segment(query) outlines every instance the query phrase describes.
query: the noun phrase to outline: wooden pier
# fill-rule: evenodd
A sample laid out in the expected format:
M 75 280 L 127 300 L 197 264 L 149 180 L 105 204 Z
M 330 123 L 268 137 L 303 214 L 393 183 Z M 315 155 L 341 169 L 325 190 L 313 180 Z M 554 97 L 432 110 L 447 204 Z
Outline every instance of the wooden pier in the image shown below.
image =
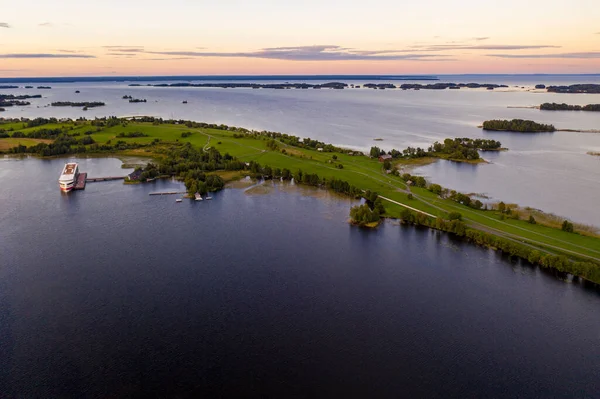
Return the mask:
M 119 180 L 123 180 L 127 177 L 125 176 L 110 176 L 108 177 L 100 177 L 90 178 L 86 178 L 86 182 L 95 182 L 108 181 Z

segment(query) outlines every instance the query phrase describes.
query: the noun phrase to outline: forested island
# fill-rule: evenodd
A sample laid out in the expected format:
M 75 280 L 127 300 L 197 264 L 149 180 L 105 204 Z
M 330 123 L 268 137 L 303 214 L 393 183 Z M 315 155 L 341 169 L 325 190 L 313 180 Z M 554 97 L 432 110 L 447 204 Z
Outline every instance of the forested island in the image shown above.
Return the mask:
M 590 235 L 579 225 L 566 221 L 564 229 L 524 219 L 507 205 L 483 204 L 478 200 L 427 181 L 424 177 L 387 171 L 378 158 L 372 158 L 354 150 L 340 148 L 320 141 L 276 132 L 258 131 L 224 125 L 202 123 L 183 120 L 165 120 L 153 117 L 125 118 L 110 117 L 87 120 L 82 118 L 77 120 L 50 118 L 24 119 L 0 119 L 0 151 L 12 154 L 35 154 L 45 156 L 72 154 L 106 154 L 141 155 L 155 159 L 139 175 L 142 181 L 161 176 L 175 177 L 185 183 L 188 193 L 221 189 L 225 182 L 247 176 L 262 179 L 293 180 L 295 184 L 303 184 L 327 189 L 352 198 L 364 198 L 366 206 L 355 208 L 351 216 L 357 224 L 367 224 L 381 216 L 397 218 L 404 223 L 421 225 L 451 233 L 480 245 L 487 245 L 540 266 L 566 272 L 600 283 L 600 260 L 595 252 L 587 249 L 597 247 L 600 242 L 597 235 Z M 427 151 L 442 154 L 461 153 L 464 157 L 473 156 L 477 148 L 495 150 L 500 148 L 500 142 L 468 139 L 448 139 L 441 143 L 434 143 Z M 409 149 L 405 152 L 395 151 L 395 163 L 407 162 L 422 151 Z
M 0 107 L 24 106 L 30 105 L 31 103 L 27 101 L 22 101 L 22 100 L 34 98 L 41 98 L 41 95 L 12 95 L 0 94 Z
M 0 89 L 18 89 L 19 87 L 20 86 L 6 85 L 0 85 Z
M 401 151 L 394 149 L 390 151 L 386 152 L 375 146 L 370 149 L 370 156 L 382 160 L 386 170 L 390 170 L 392 160 L 431 157 L 439 158 L 459 162 L 483 162 L 478 151 L 498 151 L 503 150 L 500 141 L 484 139 L 458 138 L 447 138 L 441 143 L 436 141 L 435 143 L 426 149 L 409 147 Z
M 600 84 L 575 84 L 568 86 L 551 86 L 547 87 L 547 92 L 560 93 L 593 93 L 597 94 L 600 93 Z
M 540 110 L 559 111 L 587 111 L 600 112 L 600 104 L 589 104 L 584 106 L 576 105 L 569 105 L 565 103 L 544 103 L 540 105 Z
M 105 106 L 105 102 L 53 102 L 52 101 L 51 106 L 56 107 L 82 107 L 91 108 L 96 107 Z
M 241 82 L 221 83 L 194 83 L 148 84 L 145 86 L 157 87 L 188 87 L 211 88 L 241 88 L 264 89 L 335 89 L 360 88 L 360 85 L 350 85 L 340 82 L 332 82 L 321 84 L 297 83 L 271 83 L 267 84 L 259 83 L 245 83 Z M 492 89 L 509 87 L 505 85 L 472 83 L 445 83 L 423 84 L 403 84 L 398 86 L 390 83 L 366 83 L 362 87 L 372 89 L 400 89 L 404 90 L 413 89 L 418 90 L 422 89 L 433 90 L 455 89 L 466 88 L 483 88 Z M 144 86 L 143 84 L 135 83 L 128 85 L 134 87 Z
M 145 99 L 140 99 L 134 98 L 130 98 L 129 101 L 129 103 L 145 103 L 148 101 Z
M 161 84 L 153 84 L 155 85 L 148 84 L 145 86 L 158 87 L 186 87 L 209 88 L 241 88 L 264 89 L 319 89 L 323 88 L 342 89 L 348 87 L 348 83 L 332 82 L 321 84 L 295 83 L 273 83 L 267 84 L 234 82 L 236 83 L 183 83 Z M 135 87 L 144 85 L 138 84 L 130 84 L 129 86 Z
M 483 130 L 500 131 L 529 132 L 553 132 L 557 130 L 552 124 L 541 124 L 530 120 L 514 119 L 512 120 L 490 120 L 483 122 Z
M 432 84 L 403 84 L 399 87 L 404 90 L 413 89 L 438 90 L 468 88 L 474 89 L 479 88 L 493 89 L 498 88 L 507 88 L 507 85 L 471 83 L 434 83 Z

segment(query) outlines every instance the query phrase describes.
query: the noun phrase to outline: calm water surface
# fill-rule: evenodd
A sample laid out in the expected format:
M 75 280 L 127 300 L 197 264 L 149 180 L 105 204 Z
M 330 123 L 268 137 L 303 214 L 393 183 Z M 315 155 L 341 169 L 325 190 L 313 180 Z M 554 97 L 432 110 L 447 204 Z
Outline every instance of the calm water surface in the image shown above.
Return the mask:
M 499 154 L 483 154 L 492 164 L 473 167 L 451 163 L 441 163 L 414 171 L 444 186 L 468 192 L 484 193 L 494 199 L 534 207 L 582 222 L 600 226 L 600 212 L 595 211 L 595 202 L 600 196 L 600 159 L 586 154 L 591 151 L 600 152 L 600 134 L 558 132 L 538 135 L 510 133 L 487 133 L 476 127 L 485 120 L 521 118 L 553 124 L 559 128 L 600 129 L 600 112 L 555 112 L 506 107 L 511 106 L 531 106 L 546 102 L 577 104 L 600 103 L 600 95 L 537 93 L 520 91 L 515 85 L 530 87 L 538 83 L 553 84 L 600 83 L 600 75 L 584 76 L 510 76 L 465 75 L 461 76 L 440 76 L 441 81 L 495 83 L 511 85 L 510 92 L 479 90 L 414 91 L 357 89 L 337 90 L 277 90 L 129 87 L 127 82 L 75 83 L 52 83 L 52 90 L 2 90 L 7 93 L 40 92 L 45 98 L 31 100 L 33 106 L 8 108 L 3 117 L 35 117 L 39 116 L 78 117 L 152 115 L 167 118 L 186 119 L 291 133 L 365 151 L 375 144 L 387 150 L 412 146 L 427 147 L 435 141 L 451 137 L 489 138 L 500 140 L 510 151 Z M 83 111 L 78 108 L 47 106 L 51 101 L 104 101 L 108 106 Z M 148 103 L 132 104 L 122 99 L 123 94 L 146 99 Z M 383 138 L 383 142 L 374 142 L 373 138 Z
M 55 182 L 65 160 L 0 160 L 0 397 L 5 398 L 52 397 L 212 397 L 216 395 L 290 397 L 565 397 L 597 397 L 600 387 L 600 290 L 564 281 L 486 249 L 466 245 L 445 234 L 387 223 L 375 231 L 362 231 L 346 224 L 350 202 L 276 189 L 270 195 L 249 195 L 241 189 L 228 189 L 214 195 L 213 201 L 175 203 L 175 196 L 151 197 L 149 191 L 183 189 L 180 183 L 167 181 L 128 187 L 119 182 L 90 183 L 85 191 L 62 195 Z M 79 159 L 82 169 L 93 175 L 123 173 L 116 159 Z

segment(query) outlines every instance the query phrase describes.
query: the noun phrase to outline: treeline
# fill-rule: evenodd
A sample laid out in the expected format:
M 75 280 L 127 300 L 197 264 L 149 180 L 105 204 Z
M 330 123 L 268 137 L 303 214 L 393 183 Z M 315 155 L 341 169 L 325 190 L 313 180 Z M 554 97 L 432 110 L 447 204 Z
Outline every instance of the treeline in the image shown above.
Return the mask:
M 483 129 L 486 130 L 504 131 L 527 132 L 553 132 L 557 130 L 553 125 L 549 124 L 541 124 L 530 120 L 514 119 L 512 120 L 488 120 L 483 123 Z
M 145 133 L 137 131 L 133 132 L 122 132 L 116 135 L 118 136 L 115 137 L 120 138 L 129 138 L 144 137 L 148 137 L 149 135 Z
M 600 104 L 589 104 L 584 106 L 576 105 L 569 105 L 565 103 L 560 104 L 558 103 L 544 103 L 540 105 L 540 110 L 563 111 L 591 111 L 600 112 Z
M 551 268 L 563 273 L 567 273 L 584 278 L 595 283 L 600 283 L 600 265 L 592 262 L 578 262 L 570 261 L 566 256 L 543 254 L 539 251 L 517 242 L 481 231 L 469 228 L 461 221 L 457 219 L 452 221 L 444 220 L 440 218 L 434 219 L 422 214 L 413 212 L 405 208 L 401 213 L 401 218 L 404 222 L 419 225 L 425 226 L 439 230 L 452 233 L 464 238 L 476 244 L 498 249 L 512 256 L 518 257 L 538 266 L 545 268 Z
M 65 132 L 61 128 L 51 129 L 42 128 L 37 130 L 26 133 L 19 131 L 14 132 L 12 135 L 13 138 L 24 138 L 47 139 L 54 139 Z
M 356 225 L 363 226 L 374 223 L 378 223 L 385 212 L 383 202 L 376 192 L 372 192 L 368 189 L 364 194 L 365 202 L 364 204 L 352 207 L 350 211 L 351 222 Z
M 90 108 L 102 106 L 106 106 L 104 102 L 53 102 L 52 101 L 51 106 L 56 107 L 68 107 L 66 106 L 75 107 L 85 107 Z
M 108 143 L 104 144 L 97 144 L 88 134 L 79 140 L 69 135 L 59 135 L 53 143 L 39 143 L 33 146 L 27 147 L 20 144 L 15 147 L 9 149 L 7 153 L 14 154 L 24 153 L 35 154 L 42 156 L 53 156 L 71 154 L 95 153 L 104 152 L 112 152 L 135 149 L 147 146 L 149 145 L 134 143 L 127 143 L 123 141 L 118 141 L 113 145 Z
M 441 143 L 436 141 L 434 144 L 426 149 L 409 147 L 401 151 L 393 149 L 386 154 L 395 159 L 402 158 L 436 157 L 457 160 L 474 160 L 481 159 L 478 150 L 488 151 L 491 150 L 497 150 L 501 148 L 501 142 L 494 140 L 462 138 L 456 138 L 452 139 L 448 138 Z M 378 157 L 387 153 L 376 146 L 371 148 L 370 153 L 370 157 Z

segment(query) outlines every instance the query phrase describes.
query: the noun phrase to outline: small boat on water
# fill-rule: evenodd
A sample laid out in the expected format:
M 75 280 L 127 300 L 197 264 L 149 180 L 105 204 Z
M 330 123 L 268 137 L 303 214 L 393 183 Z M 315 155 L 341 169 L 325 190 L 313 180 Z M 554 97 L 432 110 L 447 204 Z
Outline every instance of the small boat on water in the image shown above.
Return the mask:
M 177 204 L 178 203 L 182 202 L 182 199 L 178 198 L 176 200 Z
M 198 201 L 202 201 L 203 199 L 200 193 L 195 193 L 195 200 Z
M 207 195 L 205 199 L 208 200 L 212 200 L 212 197 L 211 197 Z

